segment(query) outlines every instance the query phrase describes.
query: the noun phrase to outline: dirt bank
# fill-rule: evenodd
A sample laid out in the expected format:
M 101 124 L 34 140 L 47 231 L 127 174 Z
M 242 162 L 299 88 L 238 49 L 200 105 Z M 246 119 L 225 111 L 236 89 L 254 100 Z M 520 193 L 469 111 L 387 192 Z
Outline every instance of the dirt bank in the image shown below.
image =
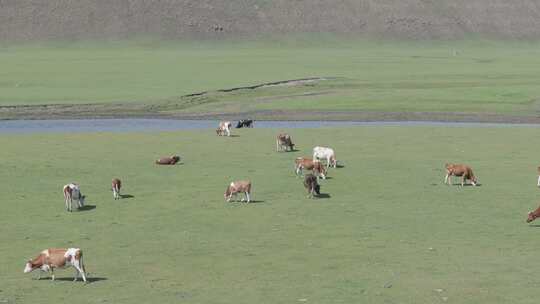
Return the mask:
M 540 2 L 536 0 L 457 0 L 451 1 L 429 0 L 339 0 L 271 0 L 116 0 L 103 1 L 89 0 L 53 0 L 47 1 L 25 0 L 0 0 L 0 41 L 70 40 L 75 39 L 126 39 L 136 36 L 158 36 L 171 39 L 233 37 L 294 33 L 319 32 L 348 34 L 357 36 L 386 37 L 405 39 L 442 39 L 463 38 L 472 35 L 494 38 L 540 38 Z

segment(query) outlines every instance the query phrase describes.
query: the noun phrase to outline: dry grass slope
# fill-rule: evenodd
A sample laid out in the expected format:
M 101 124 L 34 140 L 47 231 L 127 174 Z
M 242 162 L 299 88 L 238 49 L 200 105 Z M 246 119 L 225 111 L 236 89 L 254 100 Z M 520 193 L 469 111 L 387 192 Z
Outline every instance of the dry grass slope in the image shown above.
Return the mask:
M 29 0 L 0 0 L 0 41 L 68 40 L 73 39 L 124 39 L 136 36 L 158 36 L 175 39 L 183 38 L 248 37 L 261 35 L 314 32 L 350 34 L 357 36 L 409 39 L 443 39 L 462 38 L 471 35 L 493 38 L 540 38 L 540 2 L 536 0 L 463 0 L 449 1 L 427 0 L 341 0 L 337 1 L 323 0 L 228 0 L 132 0 L 128 1 L 62 0 L 41 1 Z

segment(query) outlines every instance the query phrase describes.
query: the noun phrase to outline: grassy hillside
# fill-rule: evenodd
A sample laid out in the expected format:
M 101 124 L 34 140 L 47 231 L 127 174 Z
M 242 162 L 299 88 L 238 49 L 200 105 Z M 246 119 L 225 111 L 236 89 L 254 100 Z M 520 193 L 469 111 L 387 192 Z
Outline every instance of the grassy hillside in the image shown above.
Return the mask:
M 428 111 L 435 112 L 498 113 L 528 115 L 537 113 L 540 94 L 540 76 L 536 68 L 540 52 L 538 43 L 480 41 L 422 42 L 347 40 L 337 38 L 300 35 L 297 39 L 281 40 L 201 42 L 166 42 L 148 41 L 105 43 L 92 43 L 88 42 L 5 47 L 0 49 L 0 89 L 0 105 L 75 104 L 101 104 L 87 108 L 75 107 L 69 115 L 104 116 L 118 114 L 141 115 L 175 115 L 203 113 L 232 113 L 280 110 L 343 111 Z M 216 90 L 305 77 L 322 77 L 326 80 L 228 92 L 216 92 Z M 10 109 L 2 108 L 0 116 L 4 118 L 25 117 L 24 111 L 33 111 L 36 117 L 45 117 L 71 108 L 62 106 L 57 108 Z M 201 96 L 185 97 L 180 96 L 203 91 L 209 92 Z
M 537 207 L 536 169 L 540 144 L 529 139 L 536 137 L 536 128 L 359 127 L 303 130 L 243 130 L 231 138 L 216 137 L 211 130 L 154 134 L 95 134 L 2 136 L 0 156 L 4 163 L 0 183 L 3 231 L 0 235 L 0 301 L 10 303 L 62 302 L 67 300 L 78 303 L 127 303 L 142 302 L 177 303 L 398 303 L 532 303 L 540 281 L 534 274 L 534 265 L 540 245 L 534 241 L 538 227 L 524 222 L 528 210 Z M 71 283 L 72 270 L 58 271 L 58 282 L 33 280 L 22 272 L 25 261 L 43 249 L 55 246 L 80 246 L 85 252 L 85 262 L 93 280 L 91 284 Z M 310 153 L 311 148 L 319 143 L 333 146 L 344 167 L 329 171 L 331 179 L 322 182 L 322 190 L 329 198 L 307 199 L 300 180 L 293 176 L 293 158 Z M 444 162 L 466 162 L 473 166 L 481 187 L 442 186 Z M 61 186 L 69 181 L 79 181 L 92 209 L 70 214 L 63 210 Z M 253 182 L 253 204 L 225 203 L 222 194 L 231 179 L 250 178 Z M 275 153 L 273 138 L 278 131 L 289 131 L 301 151 L 291 153 Z M 110 178 L 120 176 L 126 184 L 122 192 L 133 198 L 113 201 L 109 188 Z M 172 167 L 156 167 L 152 162 L 157 156 L 180 153 L 184 164 Z

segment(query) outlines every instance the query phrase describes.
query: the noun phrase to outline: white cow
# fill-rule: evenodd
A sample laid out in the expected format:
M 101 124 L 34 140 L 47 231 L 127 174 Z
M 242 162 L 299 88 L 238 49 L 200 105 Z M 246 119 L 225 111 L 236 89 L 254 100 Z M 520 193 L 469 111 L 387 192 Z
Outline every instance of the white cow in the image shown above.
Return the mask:
M 334 150 L 330 148 L 317 146 L 318 147 L 313 148 L 313 160 L 320 159 L 325 159 L 327 163 L 326 166 L 327 168 L 331 166 L 335 168 L 336 168 L 337 164 L 337 160 L 336 159 Z
M 227 136 L 231 136 L 231 132 L 232 124 L 230 121 L 224 121 L 220 122 L 217 130 L 216 131 L 217 135 L 222 136 L 225 134 Z
M 78 209 L 84 206 L 84 197 L 80 191 L 80 187 L 79 184 L 75 183 L 71 183 L 64 186 L 63 190 L 65 201 L 66 210 L 71 212 L 72 211 L 73 199 L 77 200 L 78 205 Z

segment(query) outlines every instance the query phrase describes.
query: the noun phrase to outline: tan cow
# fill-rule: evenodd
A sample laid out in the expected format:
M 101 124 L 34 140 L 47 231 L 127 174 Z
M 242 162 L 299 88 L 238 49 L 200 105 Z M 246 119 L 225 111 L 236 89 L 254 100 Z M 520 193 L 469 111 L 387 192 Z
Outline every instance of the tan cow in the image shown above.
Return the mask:
M 310 158 L 299 157 L 295 159 L 295 172 L 297 176 L 302 175 L 302 170 L 304 169 L 308 170 L 312 170 L 313 174 L 318 177 L 321 177 L 322 179 L 326 179 L 326 169 L 322 164 L 320 161 L 311 159 L 312 158 Z
M 41 278 L 41 272 L 49 272 L 53 281 L 55 280 L 54 270 L 57 268 L 63 268 L 71 266 L 75 268 L 76 270 L 74 281 L 76 281 L 81 274 L 84 282 L 87 282 L 85 273 L 86 273 L 82 258 L 82 250 L 78 248 L 53 248 L 44 250 L 35 258 L 31 260 L 28 260 L 25 266 L 24 273 L 28 273 L 36 269 L 40 270 L 39 278 Z
M 229 186 L 227 188 L 224 194 L 224 198 L 225 198 L 227 202 L 230 202 L 233 195 L 236 197 L 238 193 L 244 193 L 248 204 L 250 200 L 251 186 L 252 186 L 251 181 L 240 180 L 242 181 L 237 181 L 231 182 Z M 241 201 L 242 202 L 244 201 L 244 197 Z
M 448 185 L 450 181 L 451 183 L 451 176 L 456 176 L 461 177 L 461 186 L 464 186 L 464 184 L 467 179 L 470 180 L 472 185 L 475 186 L 477 185 L 477 179 L 474 174 L 472 170 L 469 166 L 462 164 L 450 164 L 446 163 L 445 166 L 446 170 L 446 174 L 444 183 Z
M 279 133 L 276 139 L 276 150 L 277 152 L 285 150 L 286 151 L 293 151 L 295 144 L 292 143 L 292 141 L 291 136 L 285 133 Z
M 112 185 L 113 197 L 115 200 L 120 199 L 121 195 L 120 196 L 120 191 L 122 184 L 121 180 L 117 178 L 113 178 L 112 181 Z
M 179 162 L 180 161 L 180 157 L 178 156 L 172 156 L 168 157 L 163 157 L 155 161 L 156 164 L 161 165 L 173 165 Z

